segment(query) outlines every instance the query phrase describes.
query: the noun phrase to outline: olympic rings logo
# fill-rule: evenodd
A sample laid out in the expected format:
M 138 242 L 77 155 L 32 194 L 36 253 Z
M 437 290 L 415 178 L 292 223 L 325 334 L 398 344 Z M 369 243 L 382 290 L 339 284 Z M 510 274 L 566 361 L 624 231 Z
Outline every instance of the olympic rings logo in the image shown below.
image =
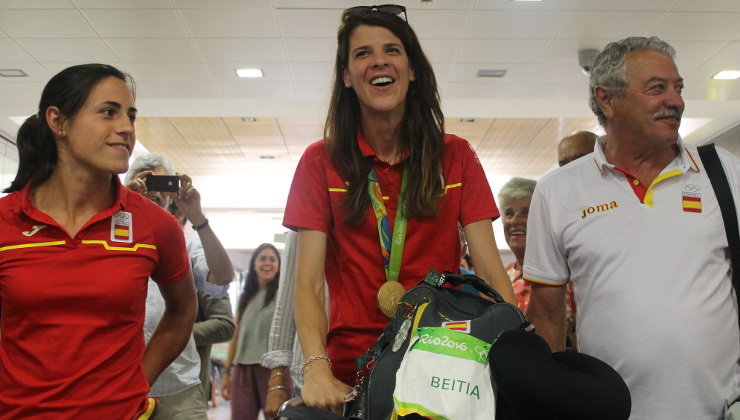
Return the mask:
M 691 192 L 697 192 L 701 190 L 701 189 L 700 185 L 683 183 L 681 186 L 682 191 Z

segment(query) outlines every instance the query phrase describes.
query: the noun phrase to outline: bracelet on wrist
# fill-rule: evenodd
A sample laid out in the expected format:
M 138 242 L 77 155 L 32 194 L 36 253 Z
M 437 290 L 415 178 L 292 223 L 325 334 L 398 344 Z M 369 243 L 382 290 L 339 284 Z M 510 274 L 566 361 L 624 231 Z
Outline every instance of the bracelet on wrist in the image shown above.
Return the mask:
M 271 392 L 271 391 L 283 389 L 283 390 L 287 390 L 288 388 L 287 386 L 281 385 L 277 385 L 279 386 L 275 386 L 268 388 L 267 393 Z
M 273 377 L 284 376 L 284 373 L 282 372 L 275 372 L 271 374 L 270 379 L 275 378 Z
M 206 217 L 205 221 L 200 224 L 196 225 L 192 225 L 192 229 L 196 231 L 197 231 L 201 230 L 205 228 L 209 225 L 209 221 Z
M 325 360 L 328 364 L 330 369 L 333 366 L 331 361 L 328 355 L 320 355 L 318 356 L 313 356 L 306 360 L 303 364 L 301 368 L 301 375 L 305 377 L 305 370 L 311 363 L 316 361 L 319 360 Z

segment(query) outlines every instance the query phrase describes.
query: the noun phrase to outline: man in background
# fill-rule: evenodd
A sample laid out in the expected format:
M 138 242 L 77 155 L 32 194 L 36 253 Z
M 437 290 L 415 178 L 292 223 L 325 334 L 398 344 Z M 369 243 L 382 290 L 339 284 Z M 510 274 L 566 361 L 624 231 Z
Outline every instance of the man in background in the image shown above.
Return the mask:
M 558 145 L 557 152 L 558 164 L 561 167 L 581 157 L 593 152 L 595 143 L 598 136 L 592 132 L 586 131 L 580 131 L 563 138 Z

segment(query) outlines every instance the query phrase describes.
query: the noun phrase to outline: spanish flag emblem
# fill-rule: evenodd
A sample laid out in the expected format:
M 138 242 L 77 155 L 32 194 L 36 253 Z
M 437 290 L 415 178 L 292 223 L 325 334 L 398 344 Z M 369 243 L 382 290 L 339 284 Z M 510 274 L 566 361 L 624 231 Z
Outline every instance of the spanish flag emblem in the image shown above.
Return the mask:
M 470 334 L 470 321 L 468 320 L 466 321 L 448 321 L 442 323 L 442 327 L 460 332 Z
M 701 197 L 700 194 L 683 191 L 682 200 L 683 211 L 686 212 L 701 213 L 702 211 Z
M 129 243 L 133 242 L 132 227 L 132 215 L 130 212 L 120 211 L 112 216 L 111 223 L 111 241 Z

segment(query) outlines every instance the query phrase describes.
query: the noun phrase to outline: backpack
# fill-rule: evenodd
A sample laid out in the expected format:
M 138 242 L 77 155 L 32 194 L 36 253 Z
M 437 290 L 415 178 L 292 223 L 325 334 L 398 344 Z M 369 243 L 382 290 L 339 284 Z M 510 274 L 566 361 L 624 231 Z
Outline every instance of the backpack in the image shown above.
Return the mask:
M 517 329 L 529 331 L 534 330 L 516 306 L 505 302 L 499 293 L 478 277 L 447 272 L 439 274 L 432 270 L 424 280 L 404 294 L 398 306 L 396 314 L 381 334 L 373 348 L 358 360 L 358 384 L 354 389 L 355 399 L 345 405 L 345 417 L 367 420 L 384 420 L 398 417 L 397 408 L 403 415 L 415 412 L 413 401 L 403 401 L 403 411 L 397 405 L 402 403 L 397 399 L 394 407 L 394 391 L 398 394 L 400 390 L 396 390 L 396 374 L 408 354 L 424 341 L 433 342 L 424 331 L 452 331 L 444 337 L 462 333 L 470 336 L 464 338 L 481 341 L 488 349 L 503 332 Z M 447 393 L 453 398 L 484 392 L 483 387 L 471 390 L 469 383 L 464 390 L 462 384 L 448 381 L 444 386 L 441 378 L 430 384 L 436 388 L 458 388 L 457 392 Z M 494 301 L 444 286 L 457 286 L 468 284 Z M 479 373 L 487 375 L 489 383 L 486 392 L 495 393 L 495 387 L 485 359 Z M 454 340 L 446 342 L 455 350 Z M 459 348 L 471 346 L 457 344 Z M 462 359 L 452 359 L 453 364 Z M 487 352 L 481 356 L 487 360 Z M 482 395 L 491 399 L 494 395 Z M 416 413 L 424 414 L 422 409 Z M 495 413 L 489 413 L 490 419 Z M 369 372 L 365 377 L 362 372 Z

